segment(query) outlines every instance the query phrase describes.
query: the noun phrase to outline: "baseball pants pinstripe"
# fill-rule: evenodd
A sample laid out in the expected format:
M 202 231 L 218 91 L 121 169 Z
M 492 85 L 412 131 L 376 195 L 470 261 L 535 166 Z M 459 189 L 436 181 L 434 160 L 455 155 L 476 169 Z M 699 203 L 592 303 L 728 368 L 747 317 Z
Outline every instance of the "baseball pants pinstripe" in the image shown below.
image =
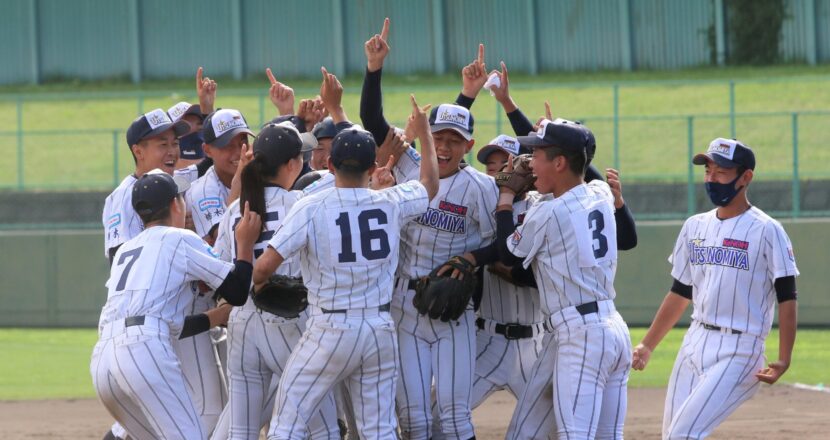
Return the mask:
M 229 432 L 220 438 L 257 440 L 262 427 L 269 423 L 272 417 L 277 384 L 292 351 L 300 339 L 305 325 L 305 315 L 297 319 L 287 320 L 268 313 L 235 308 L 229 320 L 229 373 L 231 398 L 227 410 L 229 417 Z M 311 439 L 339 439 L 339 430 L 336 419 L 333 396 L 328 395 L 310 420 L 307 429 Z M 212 439 L 218 440 L 221 434 L 217 432 Z
M 759 336 L 728 334 L 706 329 L 694 321 L 685 336 L 670 377 L 664 412 L 663 427 L 663 439 L 704 439 L 742 403 L 752 397 L 759 390 L 760 383 L 753 374 L 765 366 L 764 342 Z
M 228 395 L 225 371 L 220 361 L 219 353 L 211 335 L 211 332 L 206 332 L 182 339 L 174 339 L 172 343 L 181 364 L 182 370 L 194 404 L 205 428 L 208 433 L 212 432 L 228 400 Z M 209 296 L 213 293 L 208 293 L 203 296 L 195 296 L 190 314 L 203 313 L 212 307 L 213 302 Z
M 622 439 L 627 402 L 626 388 L 631 361 L 631 344 L 627 326 L 610 301 L 600 301 L 599 312 L 582 316 L 572 307 L 564 309 L 549 319 L 553 332 L 545 335 L 542 352 L 537 360 L 527 386 L 520 397 L 508 430 L 506 439 L 536 439 L 540 438 L 577 439 Z
M 111 332 L 105 325 L 104 333 L 118 333 L 96 345 L 91 366 L 96 391 L 107 409 L 127 431 L 131 437 L 137 440 L 162 438 L 169 439 L 206 439 L 207 435 L 189 393 L 179 361 L 173 348 L 166 324 L 151 317 L 145 317 L 145 324 L 124 328 L 122 322 L 109 326 L 118 328 Z
M 389 312 L 367 309 L 350 310 L 346 313 L 322 314 L 320 310 L 312 308 L 312 312 L 305 332 L 289 358 L 278 387 L 276 417 L 272 420 L 268 439 L 298 439 L 306 437 L 305 424 L 317 411 L 321 402 L 329 396 L 336 384 L 344 381 L 348 384 L 360 437 L 366 439 L 394 439 L 396 435 L 396 423 L 393 404 L 398 373 L 395 327 Z
M 493 393 L 500 390 L 506 390 L 518 399 L 525 388 L 536 360 L 542 348 L 543 333 L 532 338 L 509 340 L 502 335 L 478 329 L 476 336 L 476 343 L 475 376 L 473 382 L 471 397 L 471 409 L 473 410 L 479 406 Z M 438 421 L 437 405 L 433 404 L 432 410 L 433 424 L 433 440 L 441 440 L 446 438 L 441 431 Z
M 457 321 L 443 322 L 420 315 L 411 302 L 415 292 L 406 288 L 405 283 L 400 282 L 393 296 L 392 312 L 397 324 L 401 373 L 396 400 L 402 438 L 410 440 L 423 440 L 432 437 L 431 390 L 434 379 L 435 397 L 441 430 L 446 438 L 466 440 L 474 436 L 470 405 L 475 355 L 475 316 L 471 306 Z

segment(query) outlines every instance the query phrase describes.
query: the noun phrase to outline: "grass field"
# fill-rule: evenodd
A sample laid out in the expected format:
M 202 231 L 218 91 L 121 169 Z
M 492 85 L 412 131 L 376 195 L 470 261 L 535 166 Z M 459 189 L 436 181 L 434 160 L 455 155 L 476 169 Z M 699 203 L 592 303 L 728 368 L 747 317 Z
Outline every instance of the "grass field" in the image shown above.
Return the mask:
M 4 347 L 6 361 L 0 363 L 0 400 L 71 398 L 87 398 L 94 397 L 89 371 L 89 359 L 97 337 L 95 329 L 70 329 L 62 330 L 40 329 L 0 329 L 0 346 Z M 798 335 L 792 366 L 782 380 L 787 383 L 830 384 L 830 351 L 826 349 L 830 344 L 830 330 L 801 330 Z M 666 385 L 684 330 L 676 329 L 671 332 L 654 354 L 647 370 L 643 372 L 631 372 L 630 387 L 660 387 Z M 768 360 L 777 358 L 777 332 L 774 331 L 768 339 L 767 350 Z M 646 330 L 642 328 L 631 329 L 632 339 L 637 343 Z
M 830 150 L 824 146 L 824 129 L 830 121 L 830 67 L 813 67 L 710 69 L 664 72 L 570 74 L 510 77 L 513 97 L 532 119 L 543 113 L 542 101 L 550 99 L 555 115 L 584 120 L 595 132 L 599 147 L 595 161 L 599 167 L 613 166 L 614 124 L 613 84 L 619 83 L 619 163 L 627 181 L 644 180 L 685 181 L 687 172 L 688 116 L 695 116 L 692 126 L 695 150 L 703 150 L 711 138 L 730 135 L 729 80 L 735 80 L 736 135 L 754 147 L 759 157 L 759 179 L 785 179 L 793 174 L 793 112 L 806 112 L 798 119 L 799 171 L 802 177 L 830 177 Z M 35 87 L 0 87 L 0 188 L 18 185 L 18 163 L 22 163 L 24 185 L 28 188 L 110 188 L 132 170 L 132 160 L 124 141 L 124 131 L 140 109 L 167 108 L 177 101 L 194 99 L 191 81 L 165 81 L 141 84 L 98 83 L 86 84 L 62 83 Z M 421 103 L 437 103 L 452 101 L 461 87 L 457 76 L 438 77 L 391 77 L 385 79 L 385 111 L 388 119 L 400 124 L 409 112 L 408 94 L 413 91 Z M 265 76 L 260 82 L 219 80 L 217 106 L 241 109 L 253 126 L 276 115 L 266 96 Z M 479 147 L 498 133 L 512 131 L 496 102 L 484 90 L 473 109 L 477 121 L 475 133 Z M 346 83 L 345 109 L 352 120 L 359 120 L 358 105 L 361 77 L 348 77 Z M 298 99 L 315 95 L 319 82 L 308 80 L 285 81 L 297 90 Z M 20 140 L 16 134 L 19 108 L 24 136 Z M 22 162 L 17 152 L 22 145 Z

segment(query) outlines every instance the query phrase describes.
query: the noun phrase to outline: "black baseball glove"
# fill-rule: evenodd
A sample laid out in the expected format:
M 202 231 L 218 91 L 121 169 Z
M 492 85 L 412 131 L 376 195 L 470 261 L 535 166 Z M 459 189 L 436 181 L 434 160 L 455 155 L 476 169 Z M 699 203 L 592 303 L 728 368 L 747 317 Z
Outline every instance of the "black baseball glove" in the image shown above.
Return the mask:
M 427 315 L 432 319 L 439 319 L 444 322 L 458 319 L 465 311 L 476 288 L 477 279 L 474 266 L 464 258 L 455 256 L 434 270 L 426 277 L 420 279 L 416 287 L 416 293 L 413 299 L 413 304 L 421 315 Z M 456 269 L 463 274 L 462 279 L 451 278 L 452 269 Z M 438 271 L 445 266 L 452 268 L 439 276 Z
M 254 304 L 259 308 L 265 311 L 284 318 L 296 318 L 305 310 L 308 305 L 307 297 L 308 289 L 304 286 L 302 278 L 274 274 L 269 279 L 267 283 L 259 290 L 254 292 L 253 297 Z

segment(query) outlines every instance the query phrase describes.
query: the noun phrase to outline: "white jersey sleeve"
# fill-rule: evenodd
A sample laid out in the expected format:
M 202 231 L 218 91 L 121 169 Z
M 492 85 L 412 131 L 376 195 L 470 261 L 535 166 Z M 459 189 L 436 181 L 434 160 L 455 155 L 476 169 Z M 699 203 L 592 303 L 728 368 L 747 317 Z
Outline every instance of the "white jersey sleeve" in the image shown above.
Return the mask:
M 109 249 L 115 248 L 140 234 L 143 230 L 143 223 L 138 215 L 132 207 L 132 187 L 137 179 L 132 175 L 128 175 L 106 199 L 102 215 L 102 219 L 105 235 L 105 242 L 104 253 L 105 257 L 109 258 Z
M 317 180 L 308 185 L 307 187 L 302 190 L 302 195 L 307 196 L 328 188 L 334 187 L 335 182 L 334 175 L 327 170 L 320 170 L 315 172 L 321 173 L 321 177 Z
M 192 184 L 194 182 L 199 178 L 197 164 L 190 164 L 192 165 L 175 170 L 174 173 L 175 176 L 179 176 L 185 178 L 188 182 Z
M 482 173 L 475 173 L 474 175 L 481 186 L 481 190 L 479 193 L 479 202 L 473 205 L 474 215 L 478 222 L 482 239 L 488 239 L 494 237 L 496 233 L 496 227 L 494 214 L 498 201 L 499 191 L 494 179 Z
M 766 224 L 764 234 L 765 240 L 763 250 L 766 256 L 773 279 L 776 279 L 789 276 L 798 276 L 799 272 L 796 266 L 792 245 L 788 236 L 779 222 L 773 220 Z
M 295 255 L 299 250 L 309 242 L 309 227 L 311 226 L 313 217 L 317 213 L 318 209 L 306 202 L 310 199 L 304 198 L 294 205 L 275 232 L 268 245 L 277 251 L 284 259 L 288 259 Z
M 393 175 L 397 182 L 407 182 L 411 180 L 419 180 L 420 172 L 421 157 L 415 148 L 409 147 L 405 152 L 398 160 L 392 170 Z
M 523 258 L 523 267 L 528 268 L 538 252 L 543 246 L 546 239 L 546 231 L 551 217 L 551 213 L 549 207 L 549 203 L 540 202 L 533 205 L 524 216 L 523 223 L 517 227 L 513 234 L 507 240 L 507 246 L 509 251 L 517 257 Z
M 429 200 L 426 188 L 418 180 L 413 180 L 379 191 L 382 195 L 392 202 L 398 205 L 401 225 L 422 215 L 429 208 Z
M 218 258 L 224 261 L 232 261 L 235 257 L 232 243 L 235 238 L 233 220 L 234 222 L 233 216 L 229 214 L 238 210 L 239 201 L 237 200 L 228 207 L 227 214 L 229 215 L 224 215 L 218 227 L 216 240 L 213 247 L 218 256 Z
M 185 199 L 195 227 L 195 231 L 199 237 L 206 237 L 210 232 L 214 226 L 218 225 L 224 215 L 226 207 L 226 200 L 229 194 L 229 188 L 225 187 L 216 174 L 215 170 L 212 166 L 204 175 L 196 180 L 186 194 Z
M 190 231 L 185 231 L 189 233 L 183 234 L 184 242 L 184 246 L 187 264 L 186 267 L 186 279 L 190 281 L 195 281 L 199 280 L 203 281 L 213 290 L 217 289 L 225 279 L 233 267 L 230 263 L 220 260 L 214 250 L 205 242 Z
M 668 258 L 669 263 L 672 264 L 671 276 L 682 284 L 688 285 L 692 285 L 693 281 L 689 256 L 688 237 L 689 219 L 684 224 L 678 236 L 672 253 Z

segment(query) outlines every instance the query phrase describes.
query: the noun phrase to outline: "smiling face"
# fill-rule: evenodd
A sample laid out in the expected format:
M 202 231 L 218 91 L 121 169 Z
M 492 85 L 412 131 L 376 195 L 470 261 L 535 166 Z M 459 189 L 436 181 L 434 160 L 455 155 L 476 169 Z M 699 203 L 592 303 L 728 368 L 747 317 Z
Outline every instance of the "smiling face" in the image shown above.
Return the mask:
M 136 169 L 141 175 L 153 169 L 158 168 L 172 175 L 180 153 L 179 144 L 172 129 L 160 133 L 156 136 L 142 140 L 131 148 L 136 160 Z
M 205 154 L 213 159 L 216 172 L 223 179 L 231 179 L 237 170 L 241 154 L 241 146 L 248 143 L 248 135 L 245 133 L 240 133 L 230 140 L 227 145 L 221 148 L 215 147 L 205 143 Z
M 495 176 L 502 168 L 506 164 L 508 160 L 508 153 L 504 151 L 500 150 L 493 151 L 487 158 L 485 164 L 486 166 L 486 173 L 491 176 Z
M 317 170 L 321 170 L 328 169 L 328 160 L 330 155 L 333 138 L 323 138 L 318 140 L 318 146 L 311 151 L 311 158 L 309 164 L 312 169 Z
M 557 161 L 565 160 L 560 155 L 553 159 L 549 159 L 543 148 L 535 148 L 533 152 L 530 164 L 533 174 L 537 178 L 535 185 L 539 193 L 545 194 L 552 193 L 555 186 L 554 182 L 557 166 Z
M 439 177 L 442 178 L 448 177 L 458 171 L 460 162 L 466 153 L 470 151 L 474 144 L 474 140 L 468 141 L 454 130 L 448 129 L 433 133 L 434 144 L 438 161 Z

